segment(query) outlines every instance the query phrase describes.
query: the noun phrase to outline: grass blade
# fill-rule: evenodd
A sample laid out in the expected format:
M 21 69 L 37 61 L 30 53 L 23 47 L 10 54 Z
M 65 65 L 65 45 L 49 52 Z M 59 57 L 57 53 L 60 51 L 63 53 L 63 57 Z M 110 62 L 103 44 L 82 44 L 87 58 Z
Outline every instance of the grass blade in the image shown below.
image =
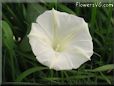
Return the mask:
M 86 71 L 95 72 L 100 72 L 104 71 L 113 70 L 114 68 L 114 64 L 107 64 L 109 65 L 104 65 L 99 67 L 92 70 L 88 70 Z
M 107 83 L 111 84 L 111 81 L 107 78 L 109 77 L 105 76 L 102 72 L 100 72 L 101 76 L 107 81 Z
M 47 69 L 46 67 L 34 67 L 32 68 L 31 68 L 25 71 L 18 76 L 16 80 L 18 82 L 22 81 L 24 78 L 31 74 L 35 72 L 40 71 Z

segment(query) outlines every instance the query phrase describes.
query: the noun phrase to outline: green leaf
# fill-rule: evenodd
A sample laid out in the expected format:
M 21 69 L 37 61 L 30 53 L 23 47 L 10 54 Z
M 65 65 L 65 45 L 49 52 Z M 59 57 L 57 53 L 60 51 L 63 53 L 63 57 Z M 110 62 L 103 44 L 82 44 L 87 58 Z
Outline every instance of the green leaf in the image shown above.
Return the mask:
M 29 51 L 28 53 L 18 51 L 17 53 L 22 56 L 26 58 L 27 59 L 31 60 L 32 61 L 37 61 L 34 55 L 33 56 L 33 52 L 32 55 Z
M 22 81 L 24 78 L 35 72 L 41 71 L 47 69 L 46 67 L 35 67 L 31 68 L 25 71 L 18 76 L 16 80 L 18 82 Z
M 13 37 L 13 33 L 9 25 L 6 21 L 2 21 L 2 25 L 3 35 L 3 42 L 5 46 L 6 46 L 9 51 L 9 52 L 13 52 L 14 42 Z
M 20 49 L 25 52 L 31 51 L 31 47 L 29 43 L 29 40 L 27 36 L 25 36 L 19 46 Z
M 111 84 L 111 83 L 110 79 L 101 72 L 100 73 L 103 78 L 104 79 L 108 82 L 107 83 Z
M 15 77 L 15 70 L 14 65 L 15 67 L 14 62 L 14 57 L 15 53 L 14 50 L 14 46 L 13 33 L 9 25 L 6 21 L 2 21 L 2 25 L 3 35 L 3 44 L 7 49 L 9 53 L 9 56 L 7 60 L 8 60 L 10 56 L 10 63 L 9 64 L 11 67 L 12 79 L 16 78 Z
M 93 40 L 101 49 L 103 47 L 102 42 L 101 44 L 101 40 L 100 42 L 97 38 L 93 38 Z
M 60 8 L 62 12 L 63 11 L 76 15 L 75 14 L 75 12 L 71 10 L 71 9 L 66 6 L 62 4 L 58 4 L 58 8 Z
M 36 18 L 46 10 L 47 10 L 47 9 L 39 4 L 31 3 L 33 4 L 28 4 L 27 9 L 27 17 L 26 17 L 28 24 L 29 25 L 30 25 L 30 26 L 27 27 L 29 27 L 29 28 L 27 32 L 29 33 L 30 29 L 31 25 L 32 21 L 33 22 L 36 22 Z
M 41 79 L 46 80 L 52 81 L 57 80 L 61 80 L 61 78 L 57 77 L 44 77 Z
M 99 72 L 104 71 L 113 70 L 114 68 L 114 64 L 109 64 L 107 65 L 101 66 L 92 70 L 88 70 L 86 71 L 95 72 Z
M 96 21 L 97 9 L 98 8 L 94 7 L 92 9 L 91 17 L 91 21 L 90 22 L 92 26 L 94 25 Z

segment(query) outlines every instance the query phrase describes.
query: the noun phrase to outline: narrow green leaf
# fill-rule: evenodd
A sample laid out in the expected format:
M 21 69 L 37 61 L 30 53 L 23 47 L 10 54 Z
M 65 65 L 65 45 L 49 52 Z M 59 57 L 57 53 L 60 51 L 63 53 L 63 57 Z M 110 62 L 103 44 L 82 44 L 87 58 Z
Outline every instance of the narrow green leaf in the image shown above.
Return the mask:
M 50 80 L 50 81 L 53 80 L 51 81 L 57 80 L 55 81 L 61 80 L 62 81 L 67 80 L 69 83 L 69 80 L 78 80 L 87 78 L 92 77 L 96 77 L 93 75 L 87 75 L 89 76 L 85 75 L 79 75 L 77 76 L 73 75 L 75 76 L 63 77 L 45 77 L 41 79 Z
M 56 77 L 45 77 L 41 79 L 52 81 L 56 80 L 60 80 L 62 78 Z
M 111 82 L 107 76 L 106 76 L 101 72 L 100 71 L 101 76 L 110 84 L 111 84 Z
M 25 19 L 26 17 L 27 13 L 26 15 L 26 9 L 23 3 L 22 5 L 23 11 L 23 15 Z
M 71 9 L 66 6 L 62 4 L 58 4 L 58 8 L 62 11 L 64 11 L 75 15 L 75 12 L 71 10 Z
M 92 9 L 91 17 L 91 21 L 90 22 L 92 26 L 95 24 L 96 20 L 97 9 L 98 8 L 94 7 Z
M 101 48 L 103 47 L 102 43 L 96 38 L 93 38 L 93 42 L 94 40 L 96 44 Z
M 90 10 L 92 11 L 91 14 L 91 18 L 90 23 L 89 21 L 91 34 L 94 38 L 94 32 L 95 32 L 93 28 L 96 28 L 94 26 L 96 22 L 97 13 L 97 9 L 98 8 L 94 7 Z
M 47 69 L 46 67 L 35 67 L 31 68 L 25 71 L 18 76 L 16 80 L 18 82 L 22 81 L 24 78 L 35 72 L 40 71 Z
M 113 70 L 114 68 L 114 64 L 109 64 L 107 65 L 101 66 L 92 70 L 87 70 L 85 71 L 95 72 L 99 72 L 104 71 Z

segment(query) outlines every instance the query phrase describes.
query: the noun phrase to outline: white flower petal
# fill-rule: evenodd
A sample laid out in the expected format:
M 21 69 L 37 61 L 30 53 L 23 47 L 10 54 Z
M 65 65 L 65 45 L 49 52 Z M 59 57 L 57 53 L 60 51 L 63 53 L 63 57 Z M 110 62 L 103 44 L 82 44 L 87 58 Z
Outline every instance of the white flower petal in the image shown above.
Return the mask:
M 54 61 L 55 56 L 53 51 L 49 49 L 43 49 L 45 50 L 40 53 L 38 53 L 40 54 L 36 57 L 39 62 L 44 65 L 49 67 L 50 69 L 52 65 L 55 60 Z M 53 61 L 52 62 L 52 60 L 53 60 Z
M 57 30 L 57 34 L 62 37 L 66 37 L 68 35 L 72 33 L 76 33 L 85 27 L 86 26 L 82 24 L 85 23 L 83 19 L 80 17 L 78 17 L 74 15 L 63 12 L 61 12 L 54 10 L 54 14 L 56 14 L 55 17 L 57 17 L 53 19 L 56 21 L 57 28 L 58 26 Z
M 81 22 L 82 26 L 80 29 L 80 31 L 78 31 L 74 37 L 74 39 L 78 41 L 79 39 L 79 41 L 82 40 L 90 40 L 91 42 L 92 38 L 89 32 L 88 24 L 83 20 L 82 24 Z
M 78 47 L 74 47 L 72 50 L 72 48 L 65 52 L 69 58 L 70 60 L 68 61 L 72 62 L 72 67 L 73 69 L 77 69 L 79 67 L 84 63 L 89 60 L 90 60 L 89 56 L 86 52 L 82 51 L 84 50 Z
M 72 68 L 72 62 L 71 64 L 70 60 L 67 55 L 64 54 L 66 53 L 60 53 L 62 54 L 58 53 L 60 54 L 56 55 L 57 56 L 54 63 L 53 64 L 51 68 L 57 70 L 71 70 Z
M 27 36 L 34 35 L 38 36 L 42 38 L 45 36 L 45 38 L 50 38 L 48 39 L 52 40 L 52 36 L 47 30 L 43 29 L 41 25 L 38 23 L 32 23 L 32 27 L 30 28 L 32 28 L 30 34 Z
M 30 36 L 29 37 L 29 41 L 31 45 L 33 52 L 36 56 L 37 55 L 40 54 L 38 53 L 44 50 L 50 48 L 48 49 L 52 48 L 50 45 L 50 43 L 48 43 L 49 40 L 47 38 L 47 40 L 44 41 L 44 40 L 41 39 L 36 36 L 32 36 L 34 35 Z M 47 42 L 44 42 L 46 41 L 47 41 Z
M 76 53 L 72 53 L 68 54 L 68 55 L 71 61 L 73 66 L 72 65 L 72 69 L 76 69 L 80 67 L 82 64 L 89 60 L 90 59 L 88 59 L 81 55 Z
M 39 38 L 36 36 L 33 35 L 28 37 L 31 39 L 29 41 L 31 45 L 33 52 L 35 55 L 37 59 L 40 63 L 45 65 L 46 66 L 50 67 L 51 63 L 52 65 L 52 60 L 54 56 L 55 58 L 54 52 L 52 48 L 47 42 L 43 41 Z
M 32 49 L 35 55 L 38 55 L 38 53 L 40 50 L 41 48 L 41 50 L 45 48 L 50 48 L 52 44 L 51 45 L 51 41 L 48 36 L 45 32 L 46 31 L 42 31 L 44 30 L 39 26 L 41 25 L 34 23 L 32 25 L 32 29 L 29 35 L 28 34 L 30 44 L 31 44 Z
M 89 56 L 90 58 L 92 56 L 93 52 L 93 45 L 92 40 L 81 40 L 83 41 L 79 40 L 81 41 L 76 41 L 70 44 L 71 46 L 69 47 L 74 48 L 76 46 L 77 46 L 84 50 L 84 52 L 86 52 Z
M 52 31 L 53 27 L 53 23 L 52 12 L 50 11 L 45 11 L 42 15 L 38 16 L 38 17 L 36 21 L 36 22 L 40 24 L 42 28 L 43 29 L 49 33 L 51 35 L 53 35 L 53 29 Z

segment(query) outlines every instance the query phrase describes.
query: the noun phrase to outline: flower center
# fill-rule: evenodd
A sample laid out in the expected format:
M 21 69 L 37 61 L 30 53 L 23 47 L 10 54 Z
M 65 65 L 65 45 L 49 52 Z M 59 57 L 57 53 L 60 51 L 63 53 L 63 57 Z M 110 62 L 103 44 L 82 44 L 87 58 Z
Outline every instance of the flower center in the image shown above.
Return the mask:
M 53 45 L 52 43 L 53 49 L 57 52 L 61 52 L 65 50 L 69 45 L 69 41 L 70 42 L 67 38 L 69 37 L 62 39 L 64 38 L 59 37 L 55 37 L 54 41 L 53 39 Z
M 61 52 L 65 50 L 66 48 L 66 42 L 63 42 L 63 40 L 59 38 L 55 38 L 53 41 L 53 46 L 52 44 L 54 51 L 59 52 Z
M 58 52 L 60 52 L 64 50 L 63 46 L 59 44 L 55 44 L 53 47 L 54 50 Z

